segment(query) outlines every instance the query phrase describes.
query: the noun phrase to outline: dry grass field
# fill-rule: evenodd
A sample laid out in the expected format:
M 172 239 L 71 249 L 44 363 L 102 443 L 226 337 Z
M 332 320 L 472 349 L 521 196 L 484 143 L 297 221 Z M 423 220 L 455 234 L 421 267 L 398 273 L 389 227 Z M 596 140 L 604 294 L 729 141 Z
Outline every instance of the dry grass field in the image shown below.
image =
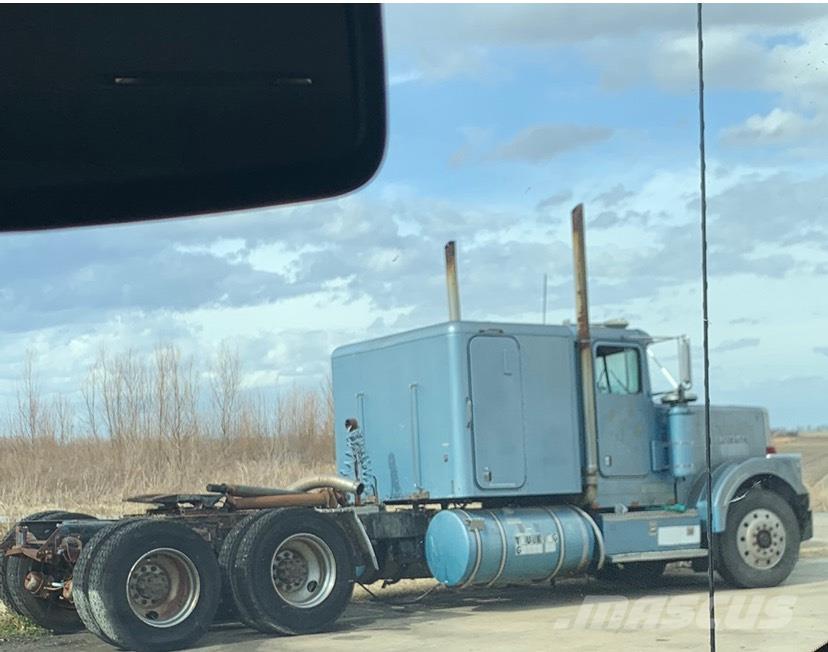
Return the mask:
M 8 524 L 30 513 L 52 508 L 83 512 L 103 517 L 143 511 L 143 506 L 123 502 L 125 496 L 147 493 L 178 492 L 203 492 L 208 481 L 273 486 L 283 486 L 303 476 L 333 472 L 332 438 L 325 433 L 309 433 L 305 438 L 301 434 L 272 437 L 241 437 L 228 441 L 204 438 L 190 440 L 175 448 L 158 439 L 142 439 L 126 443 L 116 443 L 106 440 L 80 439 L 62 444 L 48 441 L 30 442 L 0 439 L 0 514 Z M 0 522 L 0 532 L 6 528 Z
M 141 359 L 130 353 L 114 356 L 103 353 L 75 397 L 42 397 L 33 365 L 28 361 L 15 404 L 0 435 L 0 514 L 7 522 L 41 509 L 56 508 L 114 517 L 136 507 L 122 503 L 125 496 L 146 493 L 203 491 L 208 481 L 282 486 L 304 475 L 333 471 L 333 411 L 329 387 L 253 394 L 243 388 L 241 365 L 237 355 L 224 349 L 210 367 L 200 369 L 173 347 L 159 347 L 150 358 Z
M 813 511 L 828 511 L 828 431 L 801 432 L 799 436 L 792 437 L 788 436 L 776 437 L 773 442 L 779 453 L 798 453 L 802 455 L 803 475 L 805 484 L 809 489 L 811 496 L 811 503 Z

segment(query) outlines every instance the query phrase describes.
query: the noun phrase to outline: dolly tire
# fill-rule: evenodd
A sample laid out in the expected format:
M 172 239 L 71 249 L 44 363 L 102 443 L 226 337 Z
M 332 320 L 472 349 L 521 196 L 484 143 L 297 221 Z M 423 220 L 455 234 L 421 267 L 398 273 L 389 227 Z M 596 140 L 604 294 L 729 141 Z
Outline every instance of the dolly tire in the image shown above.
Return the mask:
M 10 611 L 18 615 L 22 615 L 12 601 L 6 582 L 7 570 L 7 564 L 11 557 L 6 557 L 4 553 L 0 552 L 0 603 Z M 50 510 L 33 513 L 22 519 L 22 521 L 30 521 L 48 517 L 53 514 L 59 513 L 59 510 Z M 11 532 L 4 537 L 3 542 L 7 541 L 13 534 L 14 525 Z
M 30 620 L 39 626 L 56 634 L 74 633 L 83 629 L 84 625 L 73 608 L 62 600 L 56 593 L 48 598 L 39 598 L 24 588 L 24 580 L 30 571 L 36 569 L 40 564 L 28 557 L 18 555 L 7 557 L 3 555 L 0 559 L 0 600 L 14 612 Z M 86 519 L 95 519 L 90 515 L 60 510 L 48 510 L 26 516 L 20 521 Z

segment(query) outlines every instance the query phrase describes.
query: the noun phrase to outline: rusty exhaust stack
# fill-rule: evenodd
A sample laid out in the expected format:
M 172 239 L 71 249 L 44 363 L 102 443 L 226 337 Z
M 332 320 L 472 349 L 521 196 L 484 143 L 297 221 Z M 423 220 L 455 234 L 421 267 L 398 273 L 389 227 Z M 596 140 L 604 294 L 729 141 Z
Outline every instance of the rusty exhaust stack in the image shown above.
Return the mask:
M 455 241 L 449 241 L 445 246 L 446 278 L 448 295 L 449 321 L 458 321 L 461 319 L 459 290 L 456 257 L 456 245 Z
M 240 497 L 229 495 L 226 501 L 238 509 L 263 509 L 283 507 L 320 507 L 333 508 L 339 504 L 334 490 L 327 488 L 319 492 L 272 495 L 264 495 L 252 497 Z
M 294 495 L 300 491 L 296 490 L 253 486 L 235 484 L 220 483 L 222 484 L 208 484 L 206 488 L 208 492 L 225 493 L 232 496 L 245 498 L 278 495 Z
M 572 211 L 572 224 L 573 254 L 579 353 L 582 385 L 586 462 L 583 501 L 588 506 L 594 502 L 597 495 L 598 461 L 594 370 L 589 321 L 589 313 L 587 272 L 583 204 L 578 204 Z

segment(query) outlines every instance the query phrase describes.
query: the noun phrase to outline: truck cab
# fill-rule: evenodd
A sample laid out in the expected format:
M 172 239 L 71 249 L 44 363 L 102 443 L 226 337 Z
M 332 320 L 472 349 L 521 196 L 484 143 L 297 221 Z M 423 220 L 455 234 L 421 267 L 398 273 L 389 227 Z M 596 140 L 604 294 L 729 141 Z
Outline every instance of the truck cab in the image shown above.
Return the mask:
M 444 512 L 474 503 L 507 523 L 539 505 L 553 511 L 548 524 L 575 512 L 578 532 L 594 530 L 596 540 L 589 545 L 580 539 L 569 543 L 593 551 L 609 569 L 647 562 L 661 568 L 668 561 L 700 559 L 707 556 L 704 423 L 704 411 L 689 392 L 689 345 L 684 337 L 679 341 L 680 379 L 668 393 L 655 393 L 651 385 L 648 348 L 657 340 L 645 332 L 617 322 L 590 325 L 597 481 L 594 492 L 585 488 L 589 467 L 588 405 L 577 329 L 571 325 L 512 324 L 456 320 L 338 348 L 332 358 L 338 472 L 349 476 L 359 469 L 379 504 L 418 506 L 439 504 Z M 773 454 L 768 448 L 770 436 L 767 411 L 758 407 L 714 406 L 710 412 L 711 453 L 713 473 L 712 529 L 717 547 L 740 526 L 751 531 L 751 545 L 730 545 L 744 560 L 731 575 L 737 585 L 758 585 L 788 575 L 800 541 L 811 536 L 811 519 L 798 456 Z M 429 537 L 436 558 L 457 547 L 463 527 L 497 530 L 498 525 L 463 508 L 465 526 L 451 525 Z M 757 499 L 760 511 L 750 512 L 766 520 L 769 526 L 756 529 L 740 511 Z M 543 516 L 533 510 L 530 531 L 543 531 Z M 780 570 L 762 576 L 759 565 Z M 784 544 L 770 531 L 785 530 Z M 550 532 L 565 540 L 566 521 L 559 532 Z M 359 456 L 354 456 L 354 440 L 358 440 Z

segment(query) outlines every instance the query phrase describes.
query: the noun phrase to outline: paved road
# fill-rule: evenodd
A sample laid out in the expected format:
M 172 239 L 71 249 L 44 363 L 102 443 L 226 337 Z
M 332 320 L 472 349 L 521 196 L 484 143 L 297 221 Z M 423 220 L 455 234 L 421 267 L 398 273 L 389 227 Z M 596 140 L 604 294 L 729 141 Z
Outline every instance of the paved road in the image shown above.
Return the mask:
M 590 579 L 565 580 L 554 587 L 531 587 L 454 592 L 438 589 L 418 602 L 412 602 L 429 583 L 412 583 L 411 590 L 399 590 L 378 602 L 358 596 L 330 633 L 290 638 L 269 638 L 240 627 L 222 627 L 211 632 L 197 649 L 210 652 L 335 651 L 346 649 L 371 649 L 385 652 L 447 650 L 594 650 L 602 648 L 628 650 L 700 649 L 707 645 L 706 576 L 681 568 L 670 570 L 660 585 L 646 590 L 631 590 Z M 717 602 L 721 650 L 809 651 L 828 641 L 828 548 L 828 514 L 818 514 L 816 521 L 816 539 L 803 548 L 803 556 L 789 579 L 777 588 L 745 591 L 731 590 L 718 583 Z M 103 652 L 113 649 L 87 634 L 9 645 L 8 651 Z

